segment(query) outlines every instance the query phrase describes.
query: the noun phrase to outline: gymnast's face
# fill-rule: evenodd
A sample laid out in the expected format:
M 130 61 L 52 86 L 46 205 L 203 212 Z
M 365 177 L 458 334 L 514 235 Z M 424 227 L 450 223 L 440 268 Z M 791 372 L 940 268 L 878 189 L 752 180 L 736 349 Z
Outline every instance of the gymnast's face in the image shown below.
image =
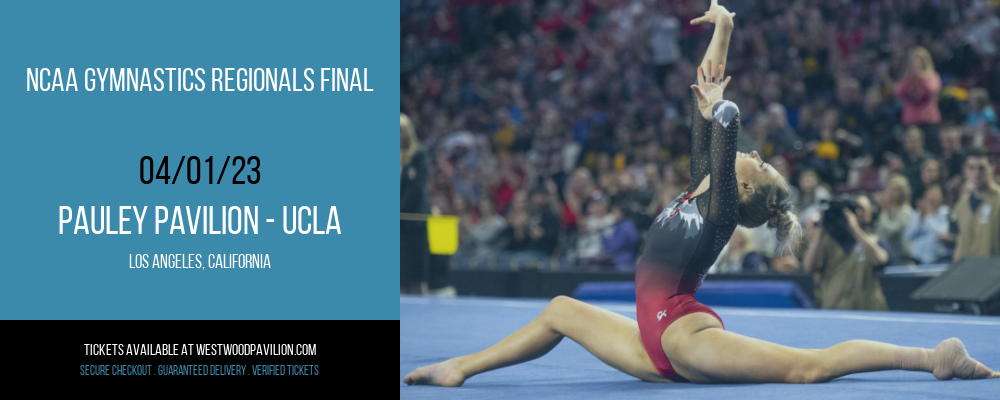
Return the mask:
M 762 160 L 756 150 L 748 153 L 737 152 L 735 168 L 738 190 L 741 195 L 750 195 L 754 193 L 756 187 L 763 185 L 773 184 L 780 176 L 772 166 Z

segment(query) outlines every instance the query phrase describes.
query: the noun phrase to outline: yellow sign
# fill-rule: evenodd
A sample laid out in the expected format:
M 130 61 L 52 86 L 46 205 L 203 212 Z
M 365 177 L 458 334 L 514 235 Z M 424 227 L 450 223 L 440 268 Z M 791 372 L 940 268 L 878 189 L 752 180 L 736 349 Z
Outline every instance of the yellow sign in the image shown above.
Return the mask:
M 427 225 L 429 245 L 431 254 L 442 255 L 451 255 L 455 253 L 458 247 L 458 227 L 459 219 L 457 216 L 443 215 L 432 215 L 427 217 Z

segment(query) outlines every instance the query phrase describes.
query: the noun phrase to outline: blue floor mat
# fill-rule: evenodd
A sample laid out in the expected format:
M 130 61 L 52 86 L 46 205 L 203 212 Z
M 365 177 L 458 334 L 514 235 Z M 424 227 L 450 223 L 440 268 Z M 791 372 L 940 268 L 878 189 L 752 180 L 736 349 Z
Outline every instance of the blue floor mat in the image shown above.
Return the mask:
M 604 364 L 572 340 L 564 340 L 547 355 L 527 363 L 485 373 L 471 378 L 460 388 L 406 386 L 401 379 L 414 368 L 485 349 L 533 320 L 547 304 L 547 300 L 480 298 L 439 299 L 401 296 L 400 303 L 400 399 L 515 399 L 554 398 L 577 399 L 588 398 L 611 399 L 617 398 L 670 400 L 677 399 L 822 399 L 827 398 L 868 400 L 923 398 L 946 399 L 1000 399 L 1000 379 L 973 381 L 937 381 L 929 372 L 887 371 L 851 375 L 827 383 L 811 385 L 774 384 L 744 384 L 706 385 L 687 383 L 650 383 L 639 381 Z M 934 347 L 943 339 L 954 336 L 962 340 L 972 356 L 993 369 L 1000 369 L 1000 318 L 944 315 L 938 314 L 756 309 L 716 307 L 728 330 L 756 338 L 799 348 L 824 348 L 850 339 L 867 339 L 909 346 Z M 591 302 L 634 319 L 634 303 Z

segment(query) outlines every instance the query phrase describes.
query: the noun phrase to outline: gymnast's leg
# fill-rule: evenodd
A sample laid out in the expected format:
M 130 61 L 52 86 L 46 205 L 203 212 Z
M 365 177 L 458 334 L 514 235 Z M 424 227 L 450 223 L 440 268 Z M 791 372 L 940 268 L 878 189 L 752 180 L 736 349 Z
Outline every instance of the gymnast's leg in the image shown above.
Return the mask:
M 547 353 L 565 337 L 569 337 L 605 363 L 619 370 L 642 380 L 663 382 L 667 381 L 656 370 L 642 345 L 637 322 L 619 314 L 564 296 L 558 296 L 552 300 L 543 312 L 530 323 L 494 345 L 482 351 L 416 369 L 404 377 L 403 382 L 409 385 L 420 384 L 446 386 L 461 386 L 465 380 L 480 373 L 533 360 Z
M 967 379 L 1000 378 L 1000 374 L 991 370 L 969 356 L 960 340 L 953 338 L 944 340 L 934 349 L 906 347 L 865 340 L 852 340 L 824 349 L 801 349 L 788 347 L 752 338 L 719 329 L 717 320 L 707 314 L 695 313 L 681 318 L 664 333 L 664 342 L 667 355 L 679 373 L 695 382 L 710 383 L 761 382 L 808 383 L 823 382 L 853 373 L 898 369 L 931 372 L 938 379 L 946 380 L 954 378 Z

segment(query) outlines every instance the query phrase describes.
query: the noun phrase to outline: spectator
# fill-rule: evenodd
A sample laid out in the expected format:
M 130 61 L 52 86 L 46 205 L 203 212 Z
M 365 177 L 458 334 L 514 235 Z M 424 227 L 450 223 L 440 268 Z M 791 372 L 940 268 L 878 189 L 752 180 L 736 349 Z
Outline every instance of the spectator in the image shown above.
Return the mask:
M 798 178 L 798 196 L 795 200 L 796 209 L 799 210 L 799 217 L 801 221 L 806 221 L 820 212 L 821 202 L 826 201 L 831 199 L 830 190 L 819 181 L 819 177 L 813 169 L 806 169 L 801 172 Z
M 480 200 L 477 209 L 479 215 L 471 214 L 462 218 L 461 223 L 467 233 L 460 245 L 473 264 L 478 265 L 487 261 L 494 260 L 498 254 L 498 241 L 506 226 L 506 221 L 503 217 L 496 213 L 494 204 L 487 196 Z
M 998 124 L 997 117 L 990 103 L 987 90 L 980 88 L 975 88 L 970 91 L 969 98 L 969 109 L 966 119 L 966 125 L 972 132 L 971 136 L 977 135 L 982 136 L 989 134 L 995 135 L 998 134 Z
M 824 111 L 820 124 L 809 136 L 810 141 L 806 148 L 812 151 L 810 162 L 811 166 L 816 169 L 817 174 L 825 181 L 842 181 L 846 179 L 847 173 L 845 161 L 850 153 L 862 147 L 863 143 L 860 137 L 840 127 L 840 113 L 834 108 L 830 108 Z
M 596 194 L 586 203 L 586 217 L 580 224 L 580 235 L 576 243 L 577 258 L 581 267 L 587 269 L 593 269 L 609 265 L 611 261 L 604 252 L 602 241 L 603 237 L 611 234 L 617 221 L 615 215 L 608 212 L 608 198 L 602 194 Z
M 905 74 L 895 85 L 895 95 L 903 104 L 902 123 L 906 125 L 918 125 L 924 133 L 925 147 L 933 153 L 938 153 L 938 126 L 941 121 L 941 114 L 938 104 L 938 96 L 941 89 L 941 78 L 934 69 L 934 65 L 927 50 L 922 47 L 916 47 L 911 50 Z
M 960 130 L 957 126 L 952 125 L 944 127 L 941 132 L 941 146 L 942 150 L 941 157 L 944 169 L 947 175 L 944 175 L 944 191 L 946 204 L 953 205 L 957 199 L 960 193 L 963 181 L 962 177 L 964 157 L 962 150 L 961 135 Z
M 875 231 L 878 237 L 887 242 L 890 263 L 898 263 L 909 258 L 910 250 L 910 243 L 903 240 L 903 231 L 912 218 L 913 210 L 911 206 L 911 191 L 908 181 L 902 175 L 896 175 L 891 178 L 885 189 L 877 196 L 881 209 L 875 225 Z
M 674 200 L 684 189 L 685 184 L 681 181 L 679 173 L 673 165 L 669 165 L 664 168 L 663 177 L 655 197 L 647 210 L 647 216 L 654 218 Z
M 495 200 L 498 213 L 505 213 L 513 200 L 514 194 L 521 190 L 524 185 L 528 181 L 526 172 L 521 161 L 523 157 L 520 155 L 509 155 L 507 156 L 499 157 L 499 170 L 493 173 L 492 196 Z
M 792 175 L 790 171 L 790 167 L 787 160 L 782 156 L 775 156 L 768 159 L 768 163 L 773 167 L 778 174 L 784 178 L 789 180 Z M 793 191 L 797 192 L 797 189 Z
M 500 236 L 501 248 L 508 257 L 512 267 L 519 268 L 540 268 L 543 261 L 547 259 L 546 255 L 540 252 L 534 248 L 530 222 L 530 215 L 528 210 L 518 207 L 512 207 L 507 216 L 507 226 Z
M 679 37 L 681 26 L 680 21 L 675 17 L 675 13 L 671 12 L 669 3 L 663 2 L 658 2 L 654 10 L 647 19 L 649 35 L 649 42 L 657 85 L 662 89 L 666 80 L 667 75 L 673 71 L 681 57 L 679 43 Z
M 766 267 L 763 256 L 758 252 L 750 229 L 742 226 L 737 226 L 732 235 L 730 240 L 721 252 L 718 258 L 708 271 L 710 273 L 763 273 Z
M 415 214 L 429 214 L 431 210 L 427 193 L 428 171 L 428 162 L 425 154 L 420 148 L 413 124 L 406 114 L 400 114 L 400 174 L 401 178 L 400 201 L 400 213 Z M 418 218 L 401 218 L 400 233 L 400 293 L 419 294 L 425 292 L 430 259 L 426 222 Z
M 800 264 L 799 259 L 793 252 L 782 256 L 774 257 L 770 258 L 770 270 L 777 273 L 788 274 L 800 272 Z
M 826 309 L 839 309 L 887 311 L 888 309 L 876 272 L 888 263 L 888 254 L 883 243 L 867 231 L 871 227 L 873 205 L 867 196 L 862 195 L 855 197 L 858 207 L 857 214 L 847 210 L 843 211 L 846 222 L 846 232 L 830 234 L 831 222 L 824 220 L 824 228 L 818 225 L 819 215 L 806 223 L 809 237 L 809 247 L 803 258 L 804 270 L 813 274 L 815 285 L 815 297 L 820 307 Z
M 578 167 L 572 174 L 564 189 L 562 213 L 562 221 L 563 229 L 569 232 L 575 232 L 579 227 L 580 220 L 583 219 L 583 205 L 594 189 L 590 171 L 582 167 Z
M 551 204 L 552 194 L 543 189 L 535 189 L 531 195 L 531 204 L 529 226 L 529 235 L 531 238 L 531 249 L 539 253 L 544 259 L 553 256 L 558 245 L 560 226 L 559 218 L 555 213 Z
M 934 158 L 929 158 L 921 165 L 919 186 L 913 187 L 914 200 L 915 202 L 922 198 L 924 190 L 929 187 L 944 184 L 944 177 L 947 175 L 941 162 Z
M 838 82 L 836 97 L 836 107 L 840 112 L 840 127 L 848 131 L 857 133 L 861 130 L 864 117 L 864 107 L 862 103 L 861 92 L 860 86 L 856 78 L 840 78 Z
M 904 232 L 904 240 L 911 242 L 911 257 L 920 264 L 930 264 L 948 260 L 948 249 L 946 244 L 949 240 L 949 223 L 948 219 L 949 207 L 943 204 L 943 193 L 940 185 L 927 186 L 918 204 L 918 211 L 913 214 Z
M 949 180 L 953 177 L 961 177 L 963 168 L 964 160 L 961 129 L 956 125 L 946 125 L 941 131 L 940 145 L 942 150 L 939 155 L 943 163 L 944 170 L 947 172 L 947 176 L 943 177 L 945 181 Z
M 766 125 L 768 131 L 767 136 L 772 148 L 768 149 L 761 148 L 765 154 L 772 155 L 779 155 L 801 148 L 802 144 L 801 139 L 793 128 L 789 125 L 786 108 L 779 103 L 775 102 L 768 105 L 767 109 L 767 113 L 763 121 Z
M 648 229 L 651 225 L 653 221 L 653 217 L 647 214 L 646 212 L 653 200 L 654 192 L 650 190 L 644 190 L 640 189 L 633 174 L 628 171 L 623 171 L 618 173 L 618 178 L 617 193 L 612 196 L 612 202 L 616 204 L 624 213 L 625 217 L 631 220 L 637 229 L 644 231 Z
M 750 228 L 749 234 L 750 238 L 749 240 L 752 241 L 757 252 L 761 254 L 765 260 L 771 260 L 777 256 L 779 243 L 773 233 L 765 227 Z M 802 253 L 798 251 L 797 255 L 801 255 Z
M 987 2 L 977 2 L 972 7 L 967 8 L 968 29 L 966 32 L 966 36 L 977 52 L 985 56 L 995 56 L 998 51 L 995 33 L 1000 27 L 1000 19 L 995 14 L 991 5 Z
M 925 161 L 931 158 L 924 150 L 923 132 L 917 127 L 912 126 L 907 129 L 903 144 L 905 152 L 902 159 L 903 165 L 903 173 L 911 187 L 915 187 L 919 188 L 921 183 L 921 170 Z
M 864 154 L 873 156 L 874 160 L 878 165 L 882 165 L 884 153 L 895 143 L 892 128 L 898 123 L 899 109 L 894 103 L 886 101 L 879 86 L 873 85 L 866 91 L 861 122 L 860 134 L 865 144 L 865 150 Z
M 981 148 L 972 148 L 966 155 L 963 173 L 965 180 L 964 192 L 955 204 L 952 218 L 957 226 L 956 247 L 953 258 L 956 262 L 964 257 L 1000 257 L 1000 191 L 993 179 L 993 165 L 986 150 Z
M 531 211 L 529 207 L 530 205 L 529 200 L 529 195 L 527 190 L 518 190 L 511 196 L 511 200 L 505 210 L 507 214 L 514 210 L 518 210 L 528 212 L 529 216 Z
M 561 135 L 560 116 L 558 111 L 553 108 L 544 112 L 541 126 L 539 127 L 538 134 L 532 141 L 530 155 L 536 173 L 543 178 L 549 178 L 554 176 L 562 171 L 563 163 L 561 158 L 563 145 L 563 136 Z
M 494 126 L 493 139 L 494 150 L 497 155 L 501 157 L 505 157 L 511 154 L 514 149 L 517 138 L 517 133 L 520 128 L 507 107 L 499 107 L 496 111 L 496 121 Z
M 636 268 L 636 257 L 640 240 L 640 235 L 633 222 L 627 218 L 620 204 L 612 201 L 611 210 L 615 221 L 612 228 L 605 231 L 601 239 L 602 251 L 618 271 L 634 271 Z
M 637 184 L 641 190 L 645 190 L 654 194 L 654 198 L 662 183 L 661 180 L 660 168 L 654 163 L 648 163 L 643 165 L 642 166 L 642 173 L 637 175 Z

